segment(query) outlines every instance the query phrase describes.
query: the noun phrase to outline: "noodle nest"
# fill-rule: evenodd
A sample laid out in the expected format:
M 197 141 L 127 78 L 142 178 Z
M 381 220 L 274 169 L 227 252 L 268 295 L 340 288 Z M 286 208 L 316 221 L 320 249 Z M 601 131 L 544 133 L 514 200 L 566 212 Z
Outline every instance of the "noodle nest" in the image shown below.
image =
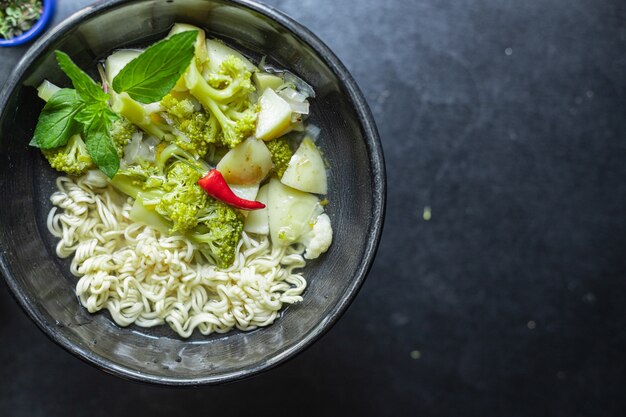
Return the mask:
M 250 330 L 272 324 L 283 306 L 301 301 L 306 282 L 302 275 L 293 271 L 305 267 L 302 247 L 273 248 L 267 236 L 249 235 L 244 232 L 238 246 L 233 265 L 227 269 L 220 269 L 204 260 L 191 242 L 183 236 L 168 236 L 150 227 L 132 221 L 129 216 L 133 200 L 122 196 L 109 185 L 105 176 L 98 171 L 91 171 L 79 178 L 59 177 L 56 182 L 58 190 L 50 198 L 53 205 L 47 219 L 48 229 L 59 241 L 56 247 L 56 254 L 63 259 L 73 255 L 70 268 L 72 274 L 80 278 L 76 286 L 76 293 L 83 306 L 92 314 L 106 308 L 117 325 L 124 326 L 135 324 L 142 327 L 152 327 L 166 323 L 182 337 L 188 338 L 196 328 L 201 334 L 224 333 L 233 329 Z

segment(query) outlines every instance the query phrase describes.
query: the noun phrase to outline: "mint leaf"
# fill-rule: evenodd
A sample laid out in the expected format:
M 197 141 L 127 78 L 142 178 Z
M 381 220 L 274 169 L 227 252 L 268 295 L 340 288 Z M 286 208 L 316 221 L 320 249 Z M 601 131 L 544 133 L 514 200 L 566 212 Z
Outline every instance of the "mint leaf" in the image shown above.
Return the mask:
M 119 158 L 110 133 L 112 122 L 119 117 L 109 107 L 107 102 L 109 97 L 95 82 L 72 61 L 68 55 L 60 51 L 55 51 L 56 57 L 60 67 L 71 80 L 76 89 L 62 89 L 53 94 L 40 115 L 33 139 L 30 144 L 44 149 L 48 149 L 66 145 L 72 134 L 82 132 L 89 155 L 102 172 L 112 178 L 119 168 Z
M 74 87 L 82 99 L 87 102 L 95 101 L 100 102 L 106 102 L 109 97 L 93 80 L 74 63 L 68 55 L 60 51 L 55 51 L 55 54 L 60 67 L 71 80 Z
M 66 144 L 72 134 L 76 133 L 78 126 L 74 119 L 75 115 L 80 112 L 84 105 L 76 91 L 71 89 L 61 89 L 55 93 L 45 105 L 39 117 L 31 145 L 45 149 L 55 148 Z
M 120 117 L 110 109 L 106 103 L 96 102 L 97 103 L 92 103 L 85 106 L 75 115 L 74 119 L 85 127 L 85 130 L 88 130 L 90 124 L 92 124 L 94 119 L 101 114 L 107 118 L 109 122 L 113 122 Z
M 94 162 L 102 172 L 106 174 L 109 178 L 113 178 L 119 168 L 119 160 L 116 149 L 112 141 L 110 134 L 111 125 L 112 121 L 103 108 L 101 112 L 94 114 L 89 125 L 85 129 L 85 141 L 88 152 Z
M 140 55 L 125 66 L 113 80 L 113 88 L 117 93 L 127 92 L 130 97 L 142 103 L 152 103 L 160 100 L 169 93 L 189 66 L 194 55 L 196 38 L 198 31 L 187 31 L 174 35 L 168 39 L 159 42 L 148 48 Z

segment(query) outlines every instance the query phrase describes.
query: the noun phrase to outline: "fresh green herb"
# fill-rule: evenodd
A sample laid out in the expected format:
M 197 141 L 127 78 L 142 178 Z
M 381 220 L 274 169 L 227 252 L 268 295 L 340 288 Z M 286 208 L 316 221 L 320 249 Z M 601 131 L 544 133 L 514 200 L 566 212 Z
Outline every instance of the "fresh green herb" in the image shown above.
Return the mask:
M 85 102 L 106 103 L 109 97 L 89 76 L 76 65 L 66 53 L 59 51 L 55 51 L 55 54 L 60 67 L 71 80 L 73 85 L 80 96 Z
M 112 124 L 119 117 L 109 108 L 108 101 L 110 96 L 105 92 L 63 52 L 55 51 L 56 57 L 60 67 L 71 80 L 75 89 L 62 89 L 53 94 L 40 115 L 31 145 L 45 149 L 50 149 L 66 145 L 72 134 L 82 133 L 89 155 L 102 172 L 112 178 L 119 168 L 119 157 L 110 133 Z M 174 86 L 189 66 L 194 55 L 197 31 L 190 31 L 175 35 L 150 47 L 124 68 L 113 81 L 113 88 L 119 93 L 126 92 L 137 101 L 148 103 L 161 100 Z
M 0 0 L 0 37 L 6 39 L 11 39 L 22 34 L 31 28 L 34 23 L 41 17 L 42 11 L 42 0 Z
M 46 149 L 50 149 L 65 145 L 73 134 L 82 133 L 89 155 L 97 166 L 108 176 L 112 178 L 119 168 L 119 158 L 112 142 L 110 131 L 112 122 L 119 117 L 109 108 L 108 103 L 109 96 L 63 52 L 55 51 L 56 57 L 60 67 L 71 80 L 75 89 L 62 89 L 52 95 L 40 115 L 31 145 Z
M 105 117 L 109 121 L 107 122 L 111 123 L 119 118 L 108 106 L 104 106 L 100 103 L 92 103 L 84 106 L 75 116 L 75 120 L 83 125 L 87 129 L 95 120 L 101 116 Z
M 120 161 L 115 147 L 111 139 L 110 133 L 112 120 L 106 113 L 106 111 L 98 111 L 90 121 L 89 125 L 85 126 L 86 139 L 85 143 L 89 154 L 98 168 L 110 178 L 114 177 L 118 170 Z
M 61 89 L 52 95 L 40 114 L 31 145 L 44 149 L 50 149 L 65 145 L 71 136 L 76 133 L 79 127 L 74 119 L 84 106 L 84 102 L 80 98 L 76 91 L 72 89 Z
M 168 39 L 159 42 L 148 48 L 140 55 L 122 69 L 113 81 L 113 88 L 117 93 L 127 92 L 130 97 L 142 103 L 150 103 L 159 101 L 169 93 L 189 66 L 194 55 L 197 31 L 187 31 L 175 35 Z

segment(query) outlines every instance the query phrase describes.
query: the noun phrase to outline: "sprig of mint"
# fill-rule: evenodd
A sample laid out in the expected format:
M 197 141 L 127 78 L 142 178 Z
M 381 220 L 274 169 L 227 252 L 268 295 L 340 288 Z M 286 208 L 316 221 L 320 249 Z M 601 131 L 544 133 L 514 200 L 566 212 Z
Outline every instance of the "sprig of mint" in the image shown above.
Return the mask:
M 146 104 L 159 101 L 169 93 L 189 66 L 194 54 L 198 31 L 194 30 L 180 33 L 159 42 L 151 46 L 124 67 L 113 80 L 113 88 L 117 93 L 127 92 L 131 98 Z
M 93 102 L 106 103 L 110 96 L 102 90 L 100 86 L 95 83 L 89 76 L 76 65 L 66 53 L 59 51 L 55 51 L 56 58 L 60 67 L 71 80 L 74 87 L 83 100 L 88 103 Z
M 95 164 L 108 176 L 112 178 L 119 168 L 119 159 L 110 135 L 111 123 L 119 117 L 109 107 L 107 102 L 110 96 L 106 93 L 84 72 L 74 63 L 68 55 L 56 50 L 55 54 L 60 67 L 71 80 L 75 90 L 69 89 L 63 89 L 53 94 L 40 115 L 31 145 L 46 149 L 50 149 L 66 145 L 70 137 L 76 133 L 82 133 L 87 149 Z
M 53 94 L 42 110 L 30 145 L 44 149 L 51 149 L 66 145 L 72 134 L 81 133 L 85 141 L 88 153 L 101 171 L 111 178 L 115 175 L 119 167 L 119 158 L 110 134 L 112 124 L 119 116 L 112 111 L 108 104 L 110 96 L 70 59 L 68 55 L 60 51 L 54 51 L 60 67 L 71 80 L 75 89 L 62 89 Z M 126 92 L 134 99 L 143 103 L 159 102 L 171 90 L 190 64 L 194 54 L 194 46 L 197 36 L 197 31 L 190 31 L 175 35 L 148 48 L 140 55 L 123 68 L 113 82 L 113 89 L 119 93 Z
M 77 130 L 77 124 L 74 118 L 84 105 L 76 91 L 72 89 L 61 89 L 52 95 L 44 107 L 39 117 L 32 141 L 31 140 L 30 145 L 46 149 L 54 148 L 65 145 L 69 139 Z

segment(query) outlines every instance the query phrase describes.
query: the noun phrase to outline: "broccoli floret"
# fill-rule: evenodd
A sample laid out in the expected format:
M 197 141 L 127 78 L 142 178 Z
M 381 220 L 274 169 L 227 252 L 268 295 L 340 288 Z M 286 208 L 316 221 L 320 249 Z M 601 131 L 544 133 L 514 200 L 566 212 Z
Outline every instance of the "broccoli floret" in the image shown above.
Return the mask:
M 215 88 L 205 80 L 193 61 L 185 75 L 186 84 L 192 95 L 198 100 L 219 126 L 218 142 L 232 149 L 244 139 L 255 132 L 258 108 L 249 98 L 250 93 L 255 90 L 250 80 L 251 73 L 247 70 L 244 62 L 240 59 L 230 55 L 221 65 L 219 74 L 220 83 L 212 82 L 213 85 L 223 85 L 223 88 Z
M 265 142 L 266 145 L 271 154 L 272 161 L 274 165 L 274 170 L 279 178 L 283 178 L 282 177 L 293 155 L 288 139 L 284 137 L 275 139 Z
M 157 188 L 145 187 L 154 176 L 145 181 L 141 175 L 131 171 L 121 171 L 110 181 L 118 190 L 140 201 L 133 213 L 133 220 L 143 222 L 161 230 L 166 225 L 172 225 L 166 232 L 183 234 L 198 246 L 200 253 L 220 268 L 226 268 L 233 264 L 236 248 L 242 235 L 244 218 L 240 211 L 207 195 L 196 183 L 202 173 L 185 161 L 179 161 L 171 164 L 163 181 Z
M 221 63 L 218 75 L 222 80 L 226 79 L 228 81 L 221 85 L 218 97 L 226 97 L 226 101 L 231 101 L 235 97 L 247 97 L 247 95 L 255 90 L 255 89 L 251 80 L 251 73 L 247 68 L 245 63 L 240 59 L 232 55 L 230 55 Z
M 94 163 L 89 155 L 85 144 L 80 135 L 76 134 L 70 138 L 65 146 L 59 147 L 52 149 L 42 149 L 43 154 L 53 168 L 71 175 L 77 176 L 82 174 L 95 167 Z
M 217 113 L 216 115 L 218 122 L 222 128 L 220 136 L 220 142 L 224 145 L 233 148 L 243 141 L 246 138 L 254 134 L 256 127 L 256 123 L 258 112 L 255 105 L 243 111 L 228 110 L 226 113 Z
M 171 167 L 167 174 L 166 179 L 162 186 L 165 193 L 156 207 L 156 211 L 167 218 L 172 220 L 173 226 L 170 233 L 178 232 L 183 233 L 195 227 L 199 222 L 198 216 L 200 211 L 205 205 L 208 196 L 196 182 L 203 174 L 196 169 L 183 162 L 176 162 Z
M 168 93 L 161 101 L 161 105 L 171 114 L 179 118 L 187 118 L 191 116 L 195 111 L 193 103 L 190 99 L 178 99 Z
M 112 123 L 111 131 L 110 132 L 113 143 L 116 148 L 119 157 L 121 158 L 123 156 L 125 147 L 131 140 L 133 133 L 137 132 L 135 127 L 127 118 L 120 117 Z
M 160 171 L 158 167 L 151 163 L 144 161 L 140 161 L 139 163 L 124 167 L 119 169 L 114 179 L 125 177 L 130 181 L 134 182 L 135 185 L 140 189 L 146 190 L 160 187 L 165 180 L 164 174 Z
M 179 99 L 169 94 L 161 101 L 161 105 L 165 108 L 168 114 L 167 119 L 174 129 L 174 143 L 180 147 L 201 157 L 205 156 L 211 145 L 217 141 L 218 137 L 218 127 L 215 118 L 203 112 L 194 110 L 194 106 L 191 100 L 187 98 Z
M 205 206 L 200 212 L 198 226 L 188 236 L 192 241 L 198 245 L 199 250 L 202 254 L 221 268 L 226 268 L 233 264 L 237 246 L 240 240 L 243 229 L 243 216 L 239 211 L 224 203 L 209 197 Z
M 161 172 L 165 173 L 167 165 L 173 161 L 171 160 L 185 161 L 186 163 L 198 168 L 201 171 L 208 172 L 210 168 L 205 161 L 193 155 L 175 144 L 170 144 L 162 148 L 158 147 L 156 158 L 156 165 Z
M 156 176 L 162 176 L 163 172 L 153 163 L 141 160 L 137 163 L 120 170 L 118 172 L 138 177 L 145 181 Z
M 199 213 L 206 203 L 207 195 L 196 183 L 203 173 L 185 162 L 175 162 L 169 166 L 166 175 L 160 175 L 152 171 L 148 171 L 133 167 L 118 172 L 111 182 L 114 187 L 123 193 L 137 199 L 141 199 L 144 206 L 151 208 L 159 214 L 172 222 L 170 233 L 183 233 L 197 226 Z
M 125 92 L 120 94 L 115 94 L 113 100 L 111 107 L 114 112 L 127 119 L 145 132 L 162 140 L 168 140 L 172 138 L 171 129 L 161 118 L 158 114 L 153 111 L 149 111 L 147 107 L 134 100 Z

